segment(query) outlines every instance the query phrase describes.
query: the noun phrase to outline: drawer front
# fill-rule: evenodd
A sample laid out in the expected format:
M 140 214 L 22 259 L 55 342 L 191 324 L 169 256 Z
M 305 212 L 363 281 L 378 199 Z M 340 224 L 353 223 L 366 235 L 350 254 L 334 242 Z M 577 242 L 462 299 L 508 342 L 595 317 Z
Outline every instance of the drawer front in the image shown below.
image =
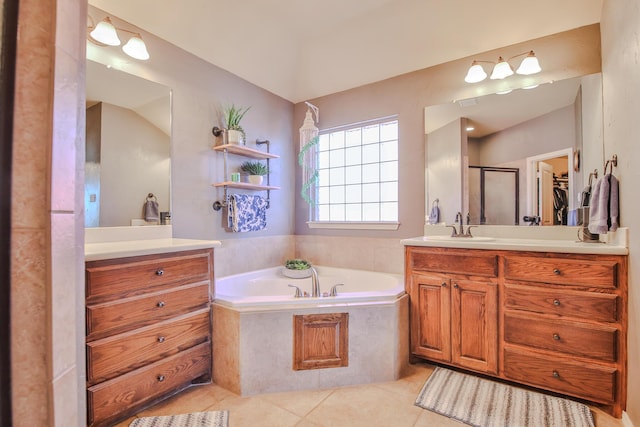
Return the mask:
M 86 310 L 87 332 L 87 341 L 106 336 L 108 334 L 119 333 L 145 326 L 202 308 L 206 308 L 209 303 L 209 282 L 205 281 L 194 284 L 166 291 L 161 291 L 111 302 L 87 306 Z
M 212 274 L 212 251 L 191 251 L 185 252 L 128 258 L 120 260 L 95 261 L 86 263 L 86 293 L 87 303 L 96 303 L 118 298 L 122 298 L 141 294 L 180 284 L 185 284 L 203 280 L 211 280 Z
M 504 373 L 507 379 L 515 380 L 530 385 L 602 403 L 614 403 L 615 397 L 617 370 L 612 367 L 574 363 L 569 360 L 553 360 L 533 353 L 521 352 L 505 347 L 504 358 Z
M 187 386 L 194 379 L 211 374 L 211 343 L 204 343 L 198 346 L 177 354 L 165 360 L 144 367 L 112 380 L 104 382 L 87 389 L 89 425 L 93 426 L 114 425 L 110 421 L 133 413 L 135 408 L 139 408 L 156 399 L 171 392 Z
M 530 256 L 504 256 L 504 274 L 506 279 L 541 282 L 574 286 L 585 286 L 603 288 L 617 288 L 617 277 L 618 263 L 614 261 L 602 261 L 595 259 L 581 259 L 549 258 Z
M 475 253 L 469 251 L 461 252 L 443 252 L 412 250 L 411 254 L 410 269 L 418 271 L 424 271 L 448 273 L 454 273 L 477 276 L 493 277 L 497 277 L 498 269 L 498 257 L 495 255 Z
M 612 327 L 575 322 L 545 319 L 534 316 L 521 316 L 510 313 L 505 313 L 504 320 L 504 338 L 507 343 L 511 343 L 559 352 L 569 355 L 582 356 L 612 362 L 616 361 L 617 335 L 617 329 Z
M 198 312 L 129 332 L 87 343 L 87 380 L 90 385 L 112 378 L 179 352 L 206 341 L 210 341 L 210 313 L 208 308 Z
M 546 314 L 550 314 L 581 319 L 609 322 L 616 322 L 618 318 L 618 299 L 616 295 L 599 293 L 552 289 L 537 287 L 506 284 L 504 304 L 506 308 Z

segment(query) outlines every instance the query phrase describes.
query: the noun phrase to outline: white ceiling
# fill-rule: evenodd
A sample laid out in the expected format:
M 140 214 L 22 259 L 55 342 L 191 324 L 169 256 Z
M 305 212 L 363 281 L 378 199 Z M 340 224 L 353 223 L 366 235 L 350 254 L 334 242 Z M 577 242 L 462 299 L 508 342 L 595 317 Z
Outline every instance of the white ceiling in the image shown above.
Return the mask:
M 333 93 L 497 48 L 599 22 L 603 0 L 272 0 L 89 0 L 90 4 L 160 37 L 202 58 L 290 101 L 297 102 Z

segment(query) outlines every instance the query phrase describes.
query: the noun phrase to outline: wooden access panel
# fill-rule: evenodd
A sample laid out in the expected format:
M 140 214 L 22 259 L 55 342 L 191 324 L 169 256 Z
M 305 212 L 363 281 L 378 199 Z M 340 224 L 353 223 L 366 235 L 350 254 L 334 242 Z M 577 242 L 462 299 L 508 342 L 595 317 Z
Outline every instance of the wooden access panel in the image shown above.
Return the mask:
M 294 339 L 293 370 L 305 370 L 348 366 L 348 313 L 330 313 L 324 314 L 294 315 Z

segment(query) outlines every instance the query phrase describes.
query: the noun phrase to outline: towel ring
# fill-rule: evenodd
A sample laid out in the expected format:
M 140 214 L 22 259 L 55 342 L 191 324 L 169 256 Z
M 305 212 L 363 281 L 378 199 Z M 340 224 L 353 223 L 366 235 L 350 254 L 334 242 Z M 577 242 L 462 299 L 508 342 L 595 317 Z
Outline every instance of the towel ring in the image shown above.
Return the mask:
M 148 193 L 146 200 L 149 201 L 157 201 L 157 200 L 156 196 L 152 193 Z
M 435 207 L 437 207 L 439 204 L 439 200 L 437 197 L 432 203 L 432 208 Z
M 604 175 L 608 174 L 607 173 L 607 168 L 610 164 L 611 166 L 610 171 L 609 173 L 613 174 L 613 167 L 617 167 L 617 165 L 618 159 L 616 154 L 615 153 L 612 157 L 612 159 L 606 161 L 604 169 Z

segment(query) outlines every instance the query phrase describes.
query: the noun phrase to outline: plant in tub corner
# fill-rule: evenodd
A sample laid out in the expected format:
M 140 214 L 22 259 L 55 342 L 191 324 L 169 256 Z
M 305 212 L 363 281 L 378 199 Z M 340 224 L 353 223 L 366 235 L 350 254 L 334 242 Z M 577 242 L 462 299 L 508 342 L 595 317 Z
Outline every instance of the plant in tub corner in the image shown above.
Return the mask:
M 223 107 L 223 119 L 224 125 L 227 130 L 227 142 L 231 144 L 245 144 L 245 138 L 246 136 L 244 130 L 240 124 L 242 119 L 251 107 L 242 108 L 236 107 L 233 103 L 229 106 Z
M 285 266 L 287 269 L 296 270 L 302 270 L 307 269 L 311 267 L 311 265 L 308 261 L 301 259 L 290 259 L 285 261 Z
M 285 261 L 285 265 L 282 271 L 284 275 L 290 278 L 305 278 L 311 276 L 311 263 L 305 260 L 301 259 L 289 259 Z
M 263 179 L 263 176 L 269 173 L 268 169 L 266 165 L 260 162 L 256 161 L 247 161 L 242 163 L 240 167 L 241 171 L 246 172 L 249 176 L 248 178 L 250 183 L 260 185 Z

